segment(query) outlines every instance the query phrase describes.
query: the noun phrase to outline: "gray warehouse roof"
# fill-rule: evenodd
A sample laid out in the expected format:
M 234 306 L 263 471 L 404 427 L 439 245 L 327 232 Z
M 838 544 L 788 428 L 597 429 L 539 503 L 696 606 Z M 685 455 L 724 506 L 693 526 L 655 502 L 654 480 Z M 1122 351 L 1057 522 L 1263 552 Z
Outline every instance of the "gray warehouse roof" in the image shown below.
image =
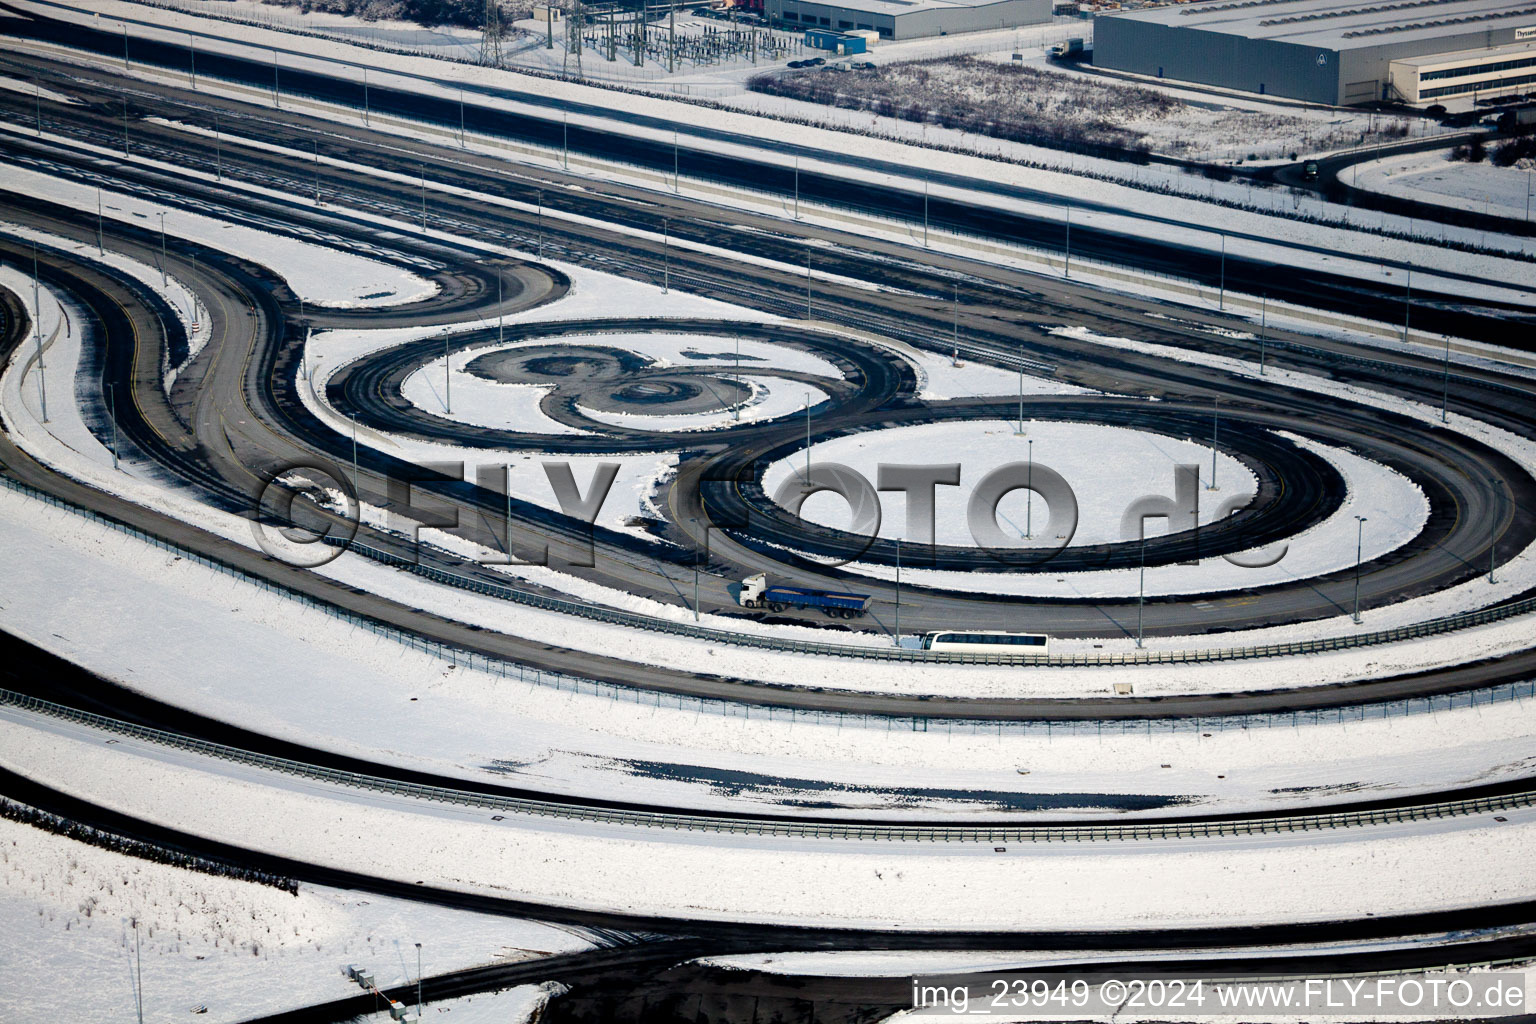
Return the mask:
M 1356 2 L 1333 0 L 1208 0 L 1204 2 L 1103 15 L 1164 25 L 1289 43 L 1336 51 L 1414 40 L 1440 38 L 1454 33 L 1536 25 L 1536 0 L 1383 0 Z

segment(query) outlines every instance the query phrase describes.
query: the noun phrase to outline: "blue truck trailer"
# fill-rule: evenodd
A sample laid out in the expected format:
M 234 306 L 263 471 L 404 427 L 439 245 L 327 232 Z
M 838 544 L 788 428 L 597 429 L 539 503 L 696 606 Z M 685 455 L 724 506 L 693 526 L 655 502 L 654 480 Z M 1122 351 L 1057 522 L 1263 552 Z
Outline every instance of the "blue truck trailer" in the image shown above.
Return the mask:
M 741 605 L 748 608 L 764 608 L 777 612 L 790 608 L 819 608 L 834 617 L 848 618 L 861 617 L 866 613 L 872 599 L 870 595 L 824 591 L 815 589 L 769 585 L 765 574 L 757 574 L 743 579 L 738 600 Z

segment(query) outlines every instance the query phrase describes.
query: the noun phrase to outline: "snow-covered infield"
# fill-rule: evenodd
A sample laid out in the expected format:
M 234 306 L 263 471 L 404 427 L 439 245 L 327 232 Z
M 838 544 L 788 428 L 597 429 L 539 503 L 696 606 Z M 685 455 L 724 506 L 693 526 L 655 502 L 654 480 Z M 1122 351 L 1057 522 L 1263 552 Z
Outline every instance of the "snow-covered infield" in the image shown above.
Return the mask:
M 474 966 L 592 948 L 594 941 L 579 930 L 306 884 L 294 895 L 266 885 L 204 874 L 107 850 L 12 821 L 0 820 L 0 962 L 4 962 L 8 1011 L 39 1020 L 112 1020 L 133 1013 L 134 920 L 142 961 L 144 1020 L 153 1024 L 186 1020 L 195 1006 L 207 1006 L 205 1022 L 232 1022 L 358 994 L 357 986 L 342 974 L 349 963 L 371 970 L 382 988 L 416 980 L 416 942 L 422 943 L 422 970 L 431 976 Z M 270 983 L 278 970 L 283 983 Z
M 167 234 L 256 262 L 278 274 L 305 303 L 336 308 L 383 307 L 420 301 L 437 294 L 438 284 L 396 266 L 331 247 L 263 231 L 169 205 L 159 205 L 138 196 L 96 188 L 21 167 L 7 166 L 6 186 L 80 211 L 95 208 L 99 190 L 104 216 L 143 228 L 158 229 L 162 213 Z
M 880 467 L 951 462 L 961 466 L 959 486 L 941 486 L 935 489 L 935 542 L 944 546 L 975 547 L 966 519 L 966 506 L 972 487 L 1000 466 L 1027 462 L 1061 473 L 1077 497 L 1078 521 L 1071 545 L 1090 545 L 1122 541 L 1120 519 L 1133 502 L 1150 495 L 1173 497 L 1175 472 L 1180 465 L 1198 466 L 1202 488 L 1210 485 L 1210 446 L 1140 430 L 1096 424 L 1027 419 L 1020 436 L 1017 421 L 979 420 L 950 421 L 847 434 L 812 444 L 810 462 L 848 465 L 874 485 Z M 1055 546 L 1066 539 L 1043 534 L 1051 510 L 1039 495 L 1030 500 L 1023 489 L 1006 494 L 998 506 L 998 521 L 1007 533 L 1024 541 L 1027 527 L 1034 545 Z M 1199 510 L 1200 523 L 1214 522 L 1221 501 L 1250 499 L 1257 489 L 1257 479 L 1240 461 L 1220 452 L 1217 462 L 1217 501 L 1203 496 Z M 800 514 L 807 521 L 843 530 L 849 527 L 848 503 L 828 491 L 807 498 Z M 882 492 L 881 539 L 906 539 L 906 501 L 900 492 Z M 804 449 L 769 466 L 762 483 L 769 496 L 804 469 Z M 1149 536 L 1160 530 L 1148 523 Z
M 993 843 L 876 842 L 727 835 L 541 818 L 508 812 L 497 822 L 484 809 L 352 790 L 146 745 L 129 737 L 107 746 L 90 730 L 8 711 L 0 714 L 0 766 L 129 815 L 249 848 L 422 885 L 551 905 L 694 919 L 892 929 L 976 930 L 1111 931 L 1332 921 L 1494 905 L 1536 890 L 1536 862 L 1528 856 L 1536 810 L 1508 809 L 1500 823 L 1485 815 L 1411 823 L 1237 838 L 1166 839 L 1099 843 L 1014 843 L 998 854 Z M 1222 858 L 1218 873 L 1192 869 L 1216 854 Z
M 1331 462 L 1346 480 L 1346 499 L 1328 519 L 1272 547 L 1238 555 L 1247 565 L 1221 557 L 1201 560 L 1197 565 L 1161 565 L 1147 568 L 1144 581 L 1138 569 L 1022 574 L 953 571 L 906 567 L 902 581 L 914 585 L 981 593 L 1050 597 L 1129 598 L 1142 591 L 1150 595 L 1219 593 L 1235 589 L 1293 582 L 1348 567 L 1355 559 L 1356 515 L 1366 515 L 1373 525 L 1361 550 L 1364 561 L 1374 560 L 1404 545 L 1420 532 L 1428 518 L 1429 504 L 1420 488 L 1397 471 L 1347 451 L 1284 432 L 1280 433 Z M 881 579 L 894 579 L 894 568 L 859 562 L 845 567 L 850 571 Z M 1206 522 L 1208 508 L 1202 504 L 1201 519 Z M 1227 499 L 1218 492 L 1217 502 Z
M 1466 211 L 1491 214 L 1517 220 L 1528 220 L 1536 200 L 1532 162 L 1527 160 L 1510 167 L 1499 167 L 1488 161 L 1476 163 L 1449 160 L 1449 149 L 1388 157 L 1362 163 L 1352 169 L 1350 183 L 1360 188 Z
M 191 288 L 173 275 L 161 275 L 156 268 L 114 252 L 90 252 L 90 245 L 20 225 L 0 222 L 0 231 L 18 238 L 71 251 L 105 265 L 125 272 L 165 298 L 180 322 L 188 340 L 186 364 L 164 367 L 165 386 L 168 392 L 183 368 L 201 351 L 209 335 L 210 317 L 205 306 Z
M 575 334 L 508 343 L 487 343 L 450 354 L 446 379 L 442 362 L 425 365 L 406 378 L 401 390 L 408 401 L 434 416 L 494 428 L 566 435 L 583 432 L 549 417 L 537 406 L 554 385 L 496 382 L 465 370 L 468 363 L 490 352 L 511 351 L 532 346 L 593 346 L 624 349 L 646 357 L 653 367 L 712 371 L 740 381 L 752 391 L 748 401 L 702 413 L 665 415 L 580 408 L 583 414 L 597 422 L 636 429 L 680 432 L 710 430 L 740 422 L 753 422 L 787 415 L 801 408 L 807 393 L 813 406 L 827 399 L 826 393 L 810 385 L 752 374 L 753 369 L 772 369 L 842 379 L 842 375 L 830 362 L 797 348 L 755 340 L 660 332 L 651 333 Z M 734 359 L 739 347 L 741 363 Z

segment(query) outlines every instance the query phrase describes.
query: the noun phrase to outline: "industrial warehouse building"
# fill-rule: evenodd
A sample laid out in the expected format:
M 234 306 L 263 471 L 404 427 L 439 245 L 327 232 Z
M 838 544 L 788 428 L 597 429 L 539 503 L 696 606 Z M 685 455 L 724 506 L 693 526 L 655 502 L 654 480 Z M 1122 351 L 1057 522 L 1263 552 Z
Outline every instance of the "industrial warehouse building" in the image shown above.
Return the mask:
M 844 0 L 836 4 L 795 0 L 765 0 L 764 11 L 769 20 L 786 28 L 827 29 L 844 32 L 862 30 L 878 32 L 880 38 L 897 40 L 1022 26 L 1050 22 L 1052 15 L 1052 0 Z
M 1389 100 L 1425 104 L 1476 93 L 1536 91 L 1536 4 L 1531 0 L 1379 0 L 1375 2 L 1341 2 L 1337 0 L 1210 0 L 1198 3 L 1098 16 L 1095 20 L 1094 65 L 1128 72 L 1334 105 Z

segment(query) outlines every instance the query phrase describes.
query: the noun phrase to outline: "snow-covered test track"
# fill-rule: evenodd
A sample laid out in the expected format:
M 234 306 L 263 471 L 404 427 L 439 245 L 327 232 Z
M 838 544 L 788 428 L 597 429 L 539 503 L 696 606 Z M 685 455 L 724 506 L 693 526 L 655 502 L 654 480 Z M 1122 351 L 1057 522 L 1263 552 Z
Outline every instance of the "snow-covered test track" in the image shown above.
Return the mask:
M 1536 720 L 1530 640 L 1536 419 L 1526 355 L 1460 341 L 1438 353 L 1333 326 L 1309 337 L 1301 308 L 1265 321 L 1262 342 L 1244 317 L 1022 272 L 1019 254 L 904 244 L 895 230 L 850 237 L 824 209 L 795 218 L 538 165 L 449 151 L 244 104 L 210 174 L 183 107 L 143 122 L 129 160 L 111 155 L 112 116 L 60 98 L 99 86 L 61 76 L 36 139 L 1 125 L 9 188 L 0 217 L 0 288 L 6 312 L 0 519 L 8 540 L 0 629 L 87 671 L 33 693 L 143 721 L 176 716 L 175 736 L 30 709 L 19 695 L 0 708 L 0 769 L 53 798 L 242 856 L 554 915 L 736 926 L 1006 934 L 1264 929 L 1449 914 L 1471 928 L 1518 920 L 1536 895 L 1527 779 Z M 1046 564 L 984 563 L 964 496 L 1022 456 L 1077 491 L 1077 534 Z M 241 502 L 266 475 L 301 460 L 326 475 L 303 493 L 336 513 L 356 491 L 364 546 L 310 571 L 262 555 Z M 911 534 L 913 491 L 878 490 L 882 526 L 846 565 L 823 564 L 851 544 L 845 510 L 821 493 L 794 516 L 779 501 L 806 464 L 840 463 L 877 483 L 881 464 L 960 464 L 959 482 L 940 486 L 930 564 Z M 734 585 L 759 569 L 781 580 L 869 591 L 872 615 L 860 623 L 743 611 Z M 1052 662 L 973 664 L 924 655 L 917 635 L 955 625 L 1051 631 Z M 1031 484 L 1004 493 L 994 519 L 1019 550 L 1062 510 Z M 460 515 L 456 531 L 386 481 L 422 463 L 468 463 L 464 485 L 418 484 Z M 550 462 L 568 463 L 579 498 L 610 462 L 617 482 L 595 519 L 593 565 Z M 549 566 L 495 564 L 533 539 L 557 555 Z M 1146 536 L 1127 535 L 1125 510 L 1148 502 Z M 1183 528 L 1179 474 L 1188 466 L 1197 498 Z M 419 566 L 400 568 L 420 523 Z M 344 760 L 353 786 L 316 767 Z M 478 469 L 510 467 L 509 491 Z M 198 746 L 237 728 L 242 745 Z M 1254 649 L 1299 642 L 1291 657 Z

